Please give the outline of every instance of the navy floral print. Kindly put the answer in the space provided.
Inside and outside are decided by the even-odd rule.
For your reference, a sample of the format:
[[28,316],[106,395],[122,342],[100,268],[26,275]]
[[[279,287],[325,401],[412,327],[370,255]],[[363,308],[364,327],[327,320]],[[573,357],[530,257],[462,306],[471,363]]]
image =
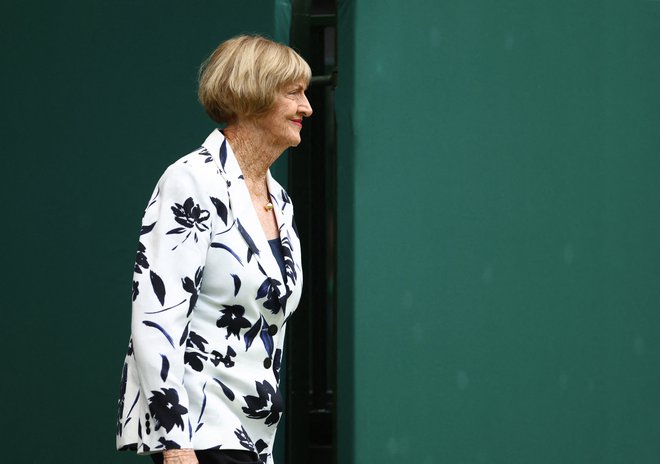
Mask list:
[[223,305],[224,309],[221,310],[222,316],[217,320],[216,325],[220,328],[226,328],[227,332],[225,336],[227,339],[233,334],[237,339],[240,339],[240,330],[251,326],[249,320],[244,317],[245,309],[242,305]]
[[287,319],[295,309],[300,298],[302,279],[299,243],[294,223],[291,199],[269,174],[268,185],[279,227],[286,272],[284,279],[259,222],[234,154],[221,132],[216,130],[207,138],[202,147],[171,165],[160,179],[145,209],[135,261],[132,288],[132,334],[121,375],[117,420],[117,448],[146,453],[175,448],[210,449],[247,449],[256,453],[264,464],[272,464],[272,443],[283,409],[279,386],[281,361]]
[[179,403],[179,399],[177,391],[171,388],[164,388],[159,391],[152,391],[152,395],[149,399],[149,409],[156,425],[154,430],[158,431],[161,426],[167,431],[171,431],[174,426],[184,429],[183,416],[189,411]]
[[256,419],[265,419],[265,423],[268,425],[276,424],[279,420],[280,415],[282,411],[282,402],[279,393],[275,391],[274,387],[266,381],[261,382],[256,382],[256,386],[257,396],[249,395],[244,397],[247,406],[242,408],[245,413],[249,418]]

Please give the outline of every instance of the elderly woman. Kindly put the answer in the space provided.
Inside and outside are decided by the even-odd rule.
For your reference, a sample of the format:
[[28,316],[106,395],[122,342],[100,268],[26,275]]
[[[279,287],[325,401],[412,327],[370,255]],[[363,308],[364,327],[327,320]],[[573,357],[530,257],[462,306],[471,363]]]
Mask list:
[[290,48],[258,36],[240,36],[222,43],[203,65],[200,74],[199,97],[208,115],[225,129],[212,131],[201,147],[172,164],[161,177],[146,208],[143,219],[133,281],[132,334],[123,370],[117,427],[117,448],[131,449],[166,464],[223,463],[272,463],[272,447],[283,404],[278,387],[286,323],[299,302],[302,280],[300,249],[294,223],[292,202],[283,188],[270,175],[269,168],[285,149],[299,144],[303,119],[313,114],[305,93],[311,74],[308,64]]

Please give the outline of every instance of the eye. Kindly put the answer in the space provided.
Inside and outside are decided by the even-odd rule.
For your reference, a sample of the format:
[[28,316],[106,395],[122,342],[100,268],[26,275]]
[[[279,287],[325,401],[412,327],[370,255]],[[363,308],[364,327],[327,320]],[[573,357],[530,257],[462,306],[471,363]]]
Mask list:
[[296,86],[288,88],[286,93],[287,95],[297,97],[303,94],[304,94],[305,89],[301,86],[300,85],[296,85]]

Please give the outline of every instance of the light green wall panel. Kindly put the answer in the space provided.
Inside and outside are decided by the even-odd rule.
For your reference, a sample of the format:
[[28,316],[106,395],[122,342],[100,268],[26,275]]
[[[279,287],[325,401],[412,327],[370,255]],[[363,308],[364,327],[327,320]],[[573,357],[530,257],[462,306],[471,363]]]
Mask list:
[[389,1],[359,0],[340,2],[340,70],[338,118],[340,145],[339,418],[340,456],[353,463],[535,463],[657,463],[660,459],[660,251],[660,7],[659,1]]

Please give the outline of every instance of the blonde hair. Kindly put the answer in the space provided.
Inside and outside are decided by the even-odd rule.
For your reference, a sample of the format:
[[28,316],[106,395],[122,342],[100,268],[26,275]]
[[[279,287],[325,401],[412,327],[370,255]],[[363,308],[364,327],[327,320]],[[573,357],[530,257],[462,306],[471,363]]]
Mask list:
[[206,112],[213,120],[219,123],[227,122],[237,115],[257,115],[270,110],[277,94],[284,86],[295,83],[308,84],[311,78],[311,68],[292,48],[255,35],[241,35],[228,40],[220,44],[200,68],[199,77],[198,97]]

